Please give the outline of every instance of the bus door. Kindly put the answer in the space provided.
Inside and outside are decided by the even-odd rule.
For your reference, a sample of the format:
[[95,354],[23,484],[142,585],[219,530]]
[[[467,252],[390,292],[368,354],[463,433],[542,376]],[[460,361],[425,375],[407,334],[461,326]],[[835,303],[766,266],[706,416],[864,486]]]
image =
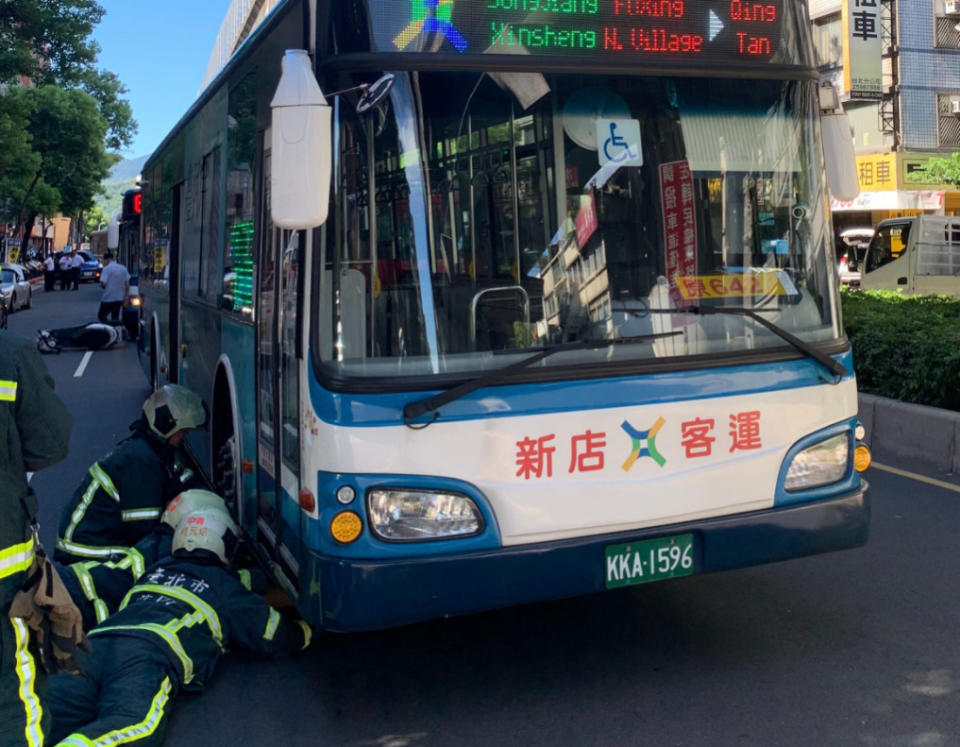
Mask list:
[[[258,472],[257,541],[273,562],[278,579],[295,595],[299,567],[298,558],[302,519],[299,504],[300,476],[299,369],[297,339],[297,314],[303,237],[301,233],[277,229],[269,222],[270,208],[269,181],[270,156],[268,151],[264,157],[264,192],[260,254],[258,265],[257,378],[258,415],[257,422]],[[269,132],[264,141],[269,143]]]

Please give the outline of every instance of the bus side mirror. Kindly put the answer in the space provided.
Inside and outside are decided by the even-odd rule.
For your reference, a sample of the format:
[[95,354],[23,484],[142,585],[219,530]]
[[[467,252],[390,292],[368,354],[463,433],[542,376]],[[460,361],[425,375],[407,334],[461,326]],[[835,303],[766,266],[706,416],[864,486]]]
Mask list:
[[281,78],[272,102],[270,187],[271,191],[271,218],[276,227],[299,230],[318,227],[324,223],[328,214],[332,167],[332,112],[314,76],[310,58],[306,50],[287,50],[283,58]]
[[842,200],[854,200],[860,192],[853,141],[848,115],[842,113],[821,113],[821,129],[828,188],[835,199]]

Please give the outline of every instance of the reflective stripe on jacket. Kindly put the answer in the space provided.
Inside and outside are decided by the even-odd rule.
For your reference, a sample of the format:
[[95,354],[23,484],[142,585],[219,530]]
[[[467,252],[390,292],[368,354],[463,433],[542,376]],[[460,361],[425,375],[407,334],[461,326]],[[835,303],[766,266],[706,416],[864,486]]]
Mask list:
[[219,658],[228,647],[264,657],[277,657],[293,653],[310,643],[310,628],[304,623],[292,621],[280,615],[261,597],[245,588],[236,574],[213,562],[198,562],[193,559],[167,557],[154,564],[128,593],[117,611],[107,622],[91,631],[90,636],[116,635],[137,636],[159,647],[179,674],[181,686],[199,689],[209,679]]

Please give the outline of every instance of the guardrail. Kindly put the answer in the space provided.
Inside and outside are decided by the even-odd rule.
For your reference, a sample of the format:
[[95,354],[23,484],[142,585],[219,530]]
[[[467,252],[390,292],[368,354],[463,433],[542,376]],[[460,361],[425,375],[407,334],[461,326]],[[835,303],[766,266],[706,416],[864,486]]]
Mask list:
[[867,440],[874,456],[879,458],[890,457],[900,461],[916,461],[941,472],[960,474],[960,412],[919,405],[868,394],[859,393],[859,417],[867,432]]

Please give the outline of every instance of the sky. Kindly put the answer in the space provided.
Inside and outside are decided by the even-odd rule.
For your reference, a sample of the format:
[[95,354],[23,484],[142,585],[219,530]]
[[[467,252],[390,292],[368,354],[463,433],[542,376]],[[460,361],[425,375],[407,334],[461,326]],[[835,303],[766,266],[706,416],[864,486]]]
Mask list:
[[230,4],[227,0],[98,0],[107,13],[92,35],[101,47],[98,66],[116,74],[129,90],[126,96],[132,107],[139,129],[130,148],[120,154],[127,159],[151,154],[194,101],[201,85],[219,28]]

